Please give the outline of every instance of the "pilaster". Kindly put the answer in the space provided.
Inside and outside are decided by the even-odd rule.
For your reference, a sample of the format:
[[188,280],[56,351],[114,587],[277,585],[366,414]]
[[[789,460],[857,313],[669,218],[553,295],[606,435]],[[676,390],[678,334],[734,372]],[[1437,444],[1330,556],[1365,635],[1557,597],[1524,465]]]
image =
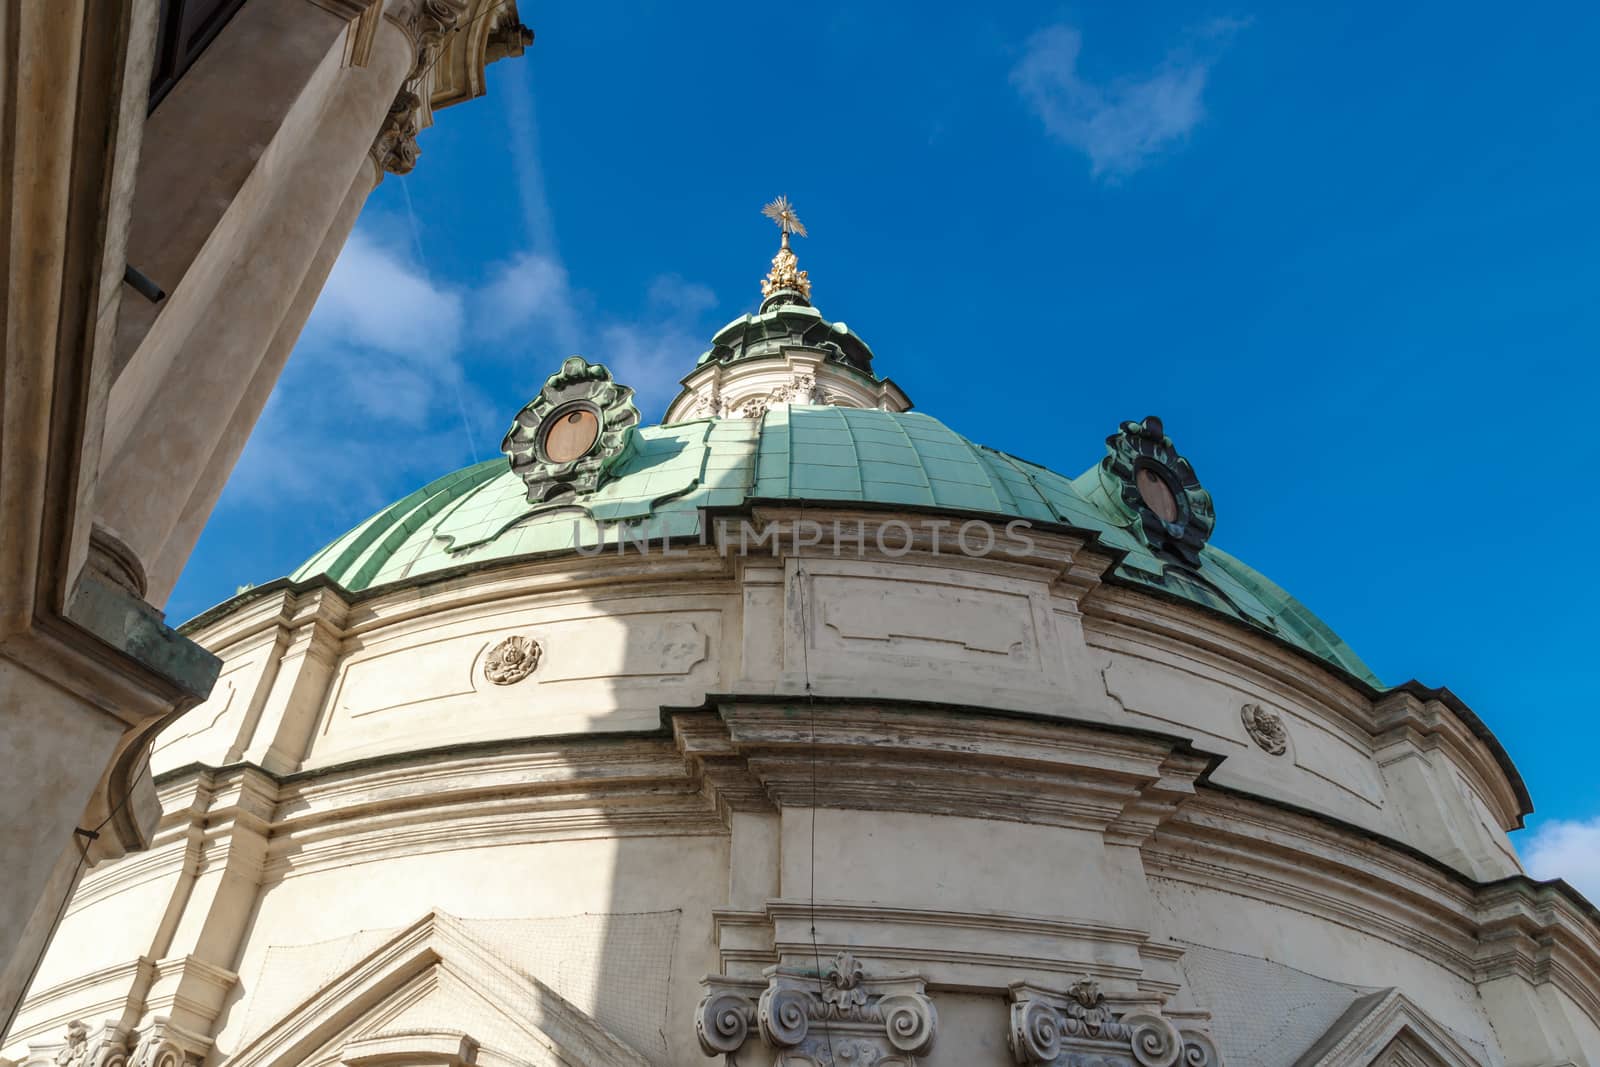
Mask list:
[[287,641],[251,741],[244,747],[243,760],[274,774],[289,774],[299,769],[306,756],[325,701],[341,644],[348,605],[334,590],[324,587],[308,593],[296,603],[290,619],[285,622]]

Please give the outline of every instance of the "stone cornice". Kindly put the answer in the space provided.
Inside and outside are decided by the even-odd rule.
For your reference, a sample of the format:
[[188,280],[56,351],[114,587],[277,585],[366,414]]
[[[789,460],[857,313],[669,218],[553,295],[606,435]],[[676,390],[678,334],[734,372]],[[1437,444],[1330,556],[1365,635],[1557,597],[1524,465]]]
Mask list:
[[1386,691],[1374,690],[1354,678],[1341,678],[1321,661],[1222,616],[1214,616],[1189,603],[1148,595],[1145,589],[1114,584],[1110,576],[1084,600],[1085,632],[1092,646],[1119,649],[1144,646],[1162,650],[1176,662],[1207,663],[1221,677],[1252,682],[1267,692],[1280,693],[1306,708],[1317,711],[1323,724],[1338,731],[1367,752],[1411,740],[1420,747],[1440,746],[1475,789],[1504,831],[1519,828],[1532,807],[1521,778],[1498,742],[1477,717],[1447,690],[1428,690],[1412,682]]
[[[1192,791],[1193,781],[1207,771],[1211,759],[1176,740],[1074,725],[905,708],[880,703],[807,701],[790,698],[759,703],[719,702],[717,713],[745,768],[775,806],[908,811],[1071,827],[1139,840]],[[724,768],[732,756],[724,750],[715,753]],[[693,767],[696,754],[685,751]]]
[[1461,875],[1421,859],[1420,855],[1388,841],[1389,848],[1373,849],[1374,835],[1276,805],[1269,805],[1240,795],[1208,789],[1158,832],[1144,852],[1147,871],[1151,876],[1221,888],[1317,915],[1404,946],[1466,978],[1472,973],[1472,934],[1468,919],[1473,910],[1473,883]]
[[[1174,994],[1178,987],[1155,976],[1150,960],[1174,961],[1182,951],[1153,941],[1148,930],[1097,922],[993,911],[946,911],[853,901],[773,899],[756,916],[771,928],[773,954],[803,955],[815,948],[825,953],[847,950],[852,944],[872,942],[874,957],[921,970],[933,983],[986,988],[997,994],[1020,978],[1055,983],[1091,970],[1158,1005]],[[730,927],[750,918],[748,914],[725,918]]]
[[1389,941],[1417,953],[1469,981],[1480,982],[1511,974],[1535,983],[1550,981],[1594,1015],[1600,1015],[1600,914],[1564,882],[1539,882],[1521,875],[1480,883],[1402,844],[1322,816],[1207,786],[1169,820],[1143,850],[1149,876],[1209,887],[1295,909]]
[[1480,887],[1476,897],[1481,945],[1477,955],[1478,973],[1485,980],[1510,974],[1535,982],[1550,980],[1580,1004],[1593,1017],[1600,1017],[1600,913],[1563,881],[1540,882],[1518,877]]
[[1519,829],[1532,807],[1525,785],[1496,739],[1448,690],[1428,690],[1415,683],[1409,683],[1379,698],[1374,705],[1377,747],[1408,743],[1423,748],[1439,745],[1467,778],[1494,815],[1503,830]]
[[720,834],[724,828],[683,772],[681,760],[664,740],[621,740],[614,744],[578,742],[571,747],[464,755],[457,759],[435,757],[422,766],[412,763],[292,777],[281,786],[279,816],[274,822],[264,875],[269,881],[328,866],[405,855],[520,842],[642,835],[669,836]]
[[[415,51],[415,61],[372,145],[372,158],[382,170],[401,175],[412,171],[420,153],[416,139],[418,133],[432,124],[434,111],[485,93],[484,68],[490,61],[521,54],[533,35],[518,22],[515,0],[408,0],[382,17],[405,33]],[[347,57],[351,65],[364,66],[374,32],[368,15],[352,27]]]
[[[276,777],[252,767],[192,768],[162,776],[170,846],[96,873],[84,885],[95,899],[195,860],[196,842],[203,840],[207,865],[236,848],[241,827],[259,844],[264,880],[388,856],[515,842],[638,835],[722,835],[728,811],[809,806],[812,746],[827,757],[818,767],[816,803],[854,811],[905,811],[972,816],[1102,832],[1108,842],[1138,847],[1150,879],[1194,885],[1291,908],[1398,945],[1473,983],[1507,978],[1552,984],[1590,1012],[1600,1012],[1600,916],[1567,886],[1516,877],[1480,884],[1397,842],[1321,816],[1207,784],[1209,759],[1160,734],[1038,718],[1001,717],[972,709],[728,696],[703,709],[663,713],[673,735],[495,743],[384,758]],[[1095,963],[1095,973],[1161,1001],[1176,989],[1143,960],[1169,961],[1143,931],[1006,914],[961,914],[825,900],[813,902],[775,899],[756,912],[727,913],[718,928],[771,924],[770,948],[737,949],[724,960],[746,966],[810,948],[813,922],[826,949],[849,947],[851,926],[872,928],[886,959],[919,969],[940,982],[1055,981],[1080,961]],[[895,929],[912,929],[897,957]],[[914,932],[931,925],[949,928],[943,937]]]
[[[59,1035],[71,1020],[81,1016],[92,1018],[122,1015],[131,990],[147,986],[156,969],[157,962],[147,957],[138,957],[101,968],[42,989],[31,989],[20,1013],[30,1017],[26,1025],[6,1034],[7,1042],[13,1044],[28,1042],[31,1048],[60,1047]],[[33,1038],[53,1038],[51,1044],[35,1043]],[[100,993],[99,999],[89,1001],[85,997]]]
[[[714,797],[696,799],[696,767],[706,751],[732,761],[759,786],[744,786],[759,808],[770,787],[779,804],[809,799],[809,765],[802,783],[784,748],[808,746],[809,722],[784,715],[794,698],[730,698],[729,725],[711,711],[667,713],[678,738],[540,739],[536,747],[503,741],[460,747],[452,759],[439,750],[378,758],[279,777],[245,765],[217,769],[194,766],[163,774],[162,794],[183,806],[165,818],[175,828],[185,820],[208,823],[208,850],[223,842],[231,825],[248,812],[253,830],[282,843],[312,834],[334,849],[342,812],[393,803],[397,829],[425,819],[429,807],[456,808],[458,800],[503,794],[520,783],[525,795],[524,832],[569,837],[587,831],[627,832],[628,827],[597,811],[573,821],[562,813],[575,797],[590,803],[632,803],[644,792],[658,797],[662,785],[671,785],[655,832],[671,832],[672,819],[699,813],[676,832],[721,833]],[[1600,975],[1600,914],[1566,884],[1514,877],[1481,884],[1398,842],[1319,815],[1203,783],[1183,792],[1141,848],[1153,877],[1226,882],[1231,890],[1319,914],[1345,915],[1354,924],[1423,951],[1430,958],[1468,976],[1490,965],[1536,975],[1558,967]],[[1175,775],[1166,764],[1173,744],[1147,732],[989,716],[972,710],[964,744],[983,737],[994,759],[1071,769],[1075,752],[1087,757],[1102,740],[1115,759],[1101,768],[1116,788],[1083,784],[1086,806],[1061,819],[1059,805],[1044,804],[1030,822],[1076,824],[1088,809],[1113,833],[1124,807],[1104,803],[1105,797],[1125,797],[1132,781],[1150,792]],[[892,727],[906,734],[883,755],[879,770],[889,772],[936,741],[940,726],[961,726],[956,710],[897,713]],[[836,755],[878,750],[870,740],[850,741],[843,701],[818,701],[817,742]],[[187,846],[174,839],[173,848],[90,873],[84,889],[98,892],[97,877],[122,884],[146,863],[152,869],[179,861]],[[1480,924],[1507,935],[1481,965],[1475,959],[1471,930]],[[232,802],[193,803],[187,782],[214,778],[216,794]],[[452,814],[466,821],[496,817],[495,804],[486,802]],[[913,797],[891,803],[948,810],[947,801]],[[563,823],[539,831],[534,817],[541,806]],[[265,811],[290,798],[297,814],[286,819]],[[1538,945],[1542,932],[1560,931],[1559,944]],[[359,837],[388,824],[359,821]],[[1185,764],[1175,776],[1181,784],[1196,768]],[[822,791],[843,772],[819,779]],[[1016,808],[997,817],[1029,815]]]

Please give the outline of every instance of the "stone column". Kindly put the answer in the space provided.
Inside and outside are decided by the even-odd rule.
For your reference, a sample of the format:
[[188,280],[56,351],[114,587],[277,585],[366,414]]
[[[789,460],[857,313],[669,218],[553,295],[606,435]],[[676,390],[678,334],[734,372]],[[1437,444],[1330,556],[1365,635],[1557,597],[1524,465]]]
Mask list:
[[232,251],[242,222],[249,219],[263,197],[259,187],[273,183],[272,165],[297,138],[302,138],[339,77],[351,18],[384,0],[254,0],[242,6],[146,122],[128,237],[129,259],[175,297],[159,305],[137,297],[125,300],[117,316],[113,368],[118,375],[138,353],[139,372],[155,381],[165,368],[150,365],[163,354],[141,345],[155,321],[173,309],[177,292],[192,280],[203,284],[216,269],[216,250]]
[[[98,501],[102,519],[147,566],[150,602],[163,604],[187,553],[167,546],[187,515],[191,521],[178,539],[197,535],[286,356],[285,340],[298,332],[317,286],[317,273],[329,267],[330,236],[339,245],[353,220],[352,190],[370,191],[373,171],[368,154],[420,59],[418,33],[387,17],[378,26],[365,67],[343,67],[341,50],[327,58],[338,80],[298,146],[275,141],[258,165],[273,172],[249,232],[239,234],[230,259],[198,284],[181,286],[142,344],[171,350],[141,367],[143,352],[111,391]],[[155,387],[137,372],[166,367]],[[288,158],[268,158],[282,146]]]
[[179,511],[180,516],[160,556],[150,568],[155,578],[147,593],[154,603],[164,602],[194,547],[238,459],[271,394],[370,193],[384,176],[372,154],[364,155],[356,177],[266,351],[265,356],[241,398],[189,496]]

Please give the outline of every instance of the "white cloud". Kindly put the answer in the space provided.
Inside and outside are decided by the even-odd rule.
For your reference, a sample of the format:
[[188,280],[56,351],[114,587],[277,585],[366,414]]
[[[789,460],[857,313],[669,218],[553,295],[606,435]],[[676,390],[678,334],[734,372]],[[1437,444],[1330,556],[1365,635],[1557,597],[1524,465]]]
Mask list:
[[[669,273],[650,281],[636,317],[582,313],[592,300],[574,289],[559,258],[526,251],[491,269],[486,281],[476,288],[451,285],[427,274],[403,249],[382,244],[365,225],[356,230],[336,263],[303,335],[235,471],[222,506],[275,507],[299,501],[347,511],[340,521],[353,521],[458,464],[496,454],[504,425],[566,356],[575,353],[608,365],[619,380],[633,387],[646,419],[659,415],[708,342],[712,327],[703,320],[718,302],[711,289]],[[491,397],[466,376],[465,361],[471,358],[480,384],[500,375]]]
[[[503,99],[528,251],[500,265],[471,301],[474,332],[526,357],[533,371],[526,385],[531,394],[567,355],[576,354],[607,365],[618,379],[636,390],[636,403],[647,420],[660,414],[677,390],[678,380],[692,369],[697,356],[708,347],[711,330],[718,324],[702,321],[717,305],[716,295],[707,287],[672,274],[659,275],[648,284],[642,311],[626,316],[594,312],[595,301],[572,282],[561,258],[538,147],[539,134],[531,65],[508,69]],[[607,293],[607,303],[619,294]]]
[[572,349],[578,342],[577,315],[567,273],[560,261],[551,256],[533,252],[526,252],[497,267],[487,284],[474,295],[474,330],[485,337],[498,342],[534,330],[543,330],[563,350]]
[[582,312],[592,301],[572,288],[563,264],[549,256],[528,251],[500,265],[482,288],[470,296],[475,328],[494,344],[535,356],[538,369],[528,388],[536,388],[546,374],[552,373],[566,355],[579,354],[608,366],[618,380],[636,389],[636,402],[647,418],[660,413],[677,390],[679,379],[693,368],[696,357],[709,346],[710,332],[702,318],[718,303],[712,289],[671,274],[658,275],[648,285],[641,314],[627,318]]
[[702,284],[690,282],[675,274],[665,274],[656,277],[648,288],[647,299],[652,308],[669,313],[675,317],[693,318],[716,307],[717,301],[714,291]]
[[1530,876],[1540,879],[1563,878],[1593,902],[1600,903],[1600,816],[1586,821],[1551,820],[1540,825],[1521,850],[1526,870]]
[[396,479],[408,484],[445,472],[451,460],[470,455],[475,445],[463,426],[469,411],[477,413],[472,425],[490,426],[487,404],[468,387],[462,369],[466,294],[427,275],[399,250],[379,243],[368,229],[358,227],[342,251],[295,350],[232,476],[222,505],[275,506],[304,500],[355,512],[374,509],[391,499]]
[[1114,179],[1133,173],[1159,153],[1183,141],[1205,115],[1202,96],[1217,52],[1244,23],[1233,20],[1216,20],[1197,30],[1183,46],[1169,54],[1160,66],[1144,77],[1117,79],[1101,86],[1082,78],[1077,67],[1083,39],[1078,29],[1060,23],[1034,33],[1011,75],[1012,83],[1039,117],[1050,135],[1089,156],[1093,176]]
[[381,246],[364,229],[354,231],[332,269],[300,343],[341,344],[387,352],[410,360],[452,357],[459,348],[464,320],[461,295],[432,281],[393,250]]
[[537,129],[526,68],[519,67],[504,96],[523,215],[525,250],[487,269],[482,281],[446,281],[430,275],[409,246],[387,244],[376,235],[398,231],[363,218],[341,253],[298,344],[218,507],[280,508],[294,502],[339,511],[341,521],[354,521],[465,462],[495,456],[506,424],[568,354],[608,364],[619,380],[633,387],[646,419],[659,414],[708,342],[713,324],[702,321],[718,302],[711,289],[668,273],[649,282],[636,315],[596,313],[594,298],[576,287],[560,255],[537,150]]

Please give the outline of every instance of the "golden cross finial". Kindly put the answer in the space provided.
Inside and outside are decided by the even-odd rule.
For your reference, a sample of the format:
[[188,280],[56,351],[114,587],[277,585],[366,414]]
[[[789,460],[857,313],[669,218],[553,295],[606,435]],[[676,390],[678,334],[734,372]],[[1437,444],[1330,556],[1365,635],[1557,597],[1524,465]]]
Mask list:
[[773,220],[782,230],[784,247],[788,247],[788,235],[792,232],[803,237],[808,236],[806,228],[797,216],[789,199],[785,196],[779,196],[764,207],[762,213]]
[[803,237],[807,235],[806,228],[797,216],[787,196],[779,196],[762,209],[762,213],[776,223],[782,231],[781,246],[773,261],[772,269],[762,283],[763,294],[769,296],[784,289],[799,292],[808,301],[810,294],[810,284],[805,271],[798,270],[796,258],[789,245],[789,236],[791,232]]

